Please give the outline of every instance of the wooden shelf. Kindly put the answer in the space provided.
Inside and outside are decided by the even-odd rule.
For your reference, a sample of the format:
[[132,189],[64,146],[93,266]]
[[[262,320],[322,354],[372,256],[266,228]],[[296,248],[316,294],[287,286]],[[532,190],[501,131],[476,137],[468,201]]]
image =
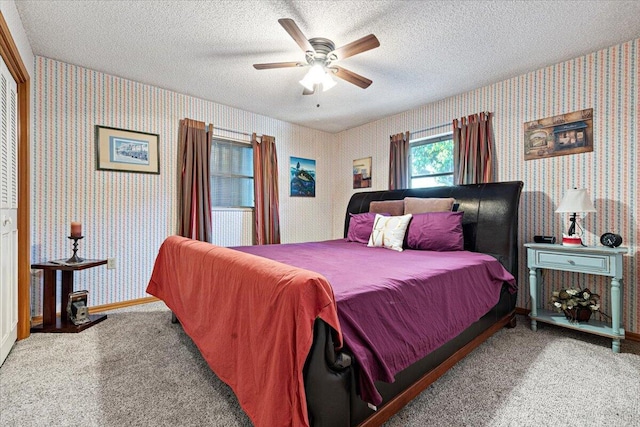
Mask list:
[[530,316],[531,319],[536,321],[550,324],[589,333],[594,334],[613,339],[625,339],[625,333],[623,329],[619,329],[619,334],[614,334],[611,325],[606,322],[591,319],[587,322],[572,322],[567,319],[563,313],[558,313],[554,311],[542,309],[537,309],[537,316]]
[[64,322],[60,317],[56,318],[55,325],[46,325],[41,324],[30,327],[32,333],[38,332],[57,333],[78,333],[106,319],[108,315],[104,314],[89,314],[90,322],[85,323],[80,325],[76,325],[71,322]]

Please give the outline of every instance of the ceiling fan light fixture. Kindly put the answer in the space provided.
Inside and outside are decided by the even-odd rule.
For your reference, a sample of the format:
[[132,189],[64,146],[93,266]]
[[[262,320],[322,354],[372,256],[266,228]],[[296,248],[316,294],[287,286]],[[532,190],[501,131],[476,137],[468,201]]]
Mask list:
[[326,91],[333,87],[338,83],[334,80],[331,76],[327,70],[323,65],[315,63],[307,73],[303,79],[298,82],[308,90],[313,91],[317,85],[322,84],[323,91]]
[[303,79],[298,82],[304,87],[310,91],[313,91],[315,83],[309,78],[309,73],[307,73]]
[[316,83],[320,83],[322,79],[326,72],[326,71],[323,65],[318,63],[314,63],[311,67],[307,75],[311,79]]
[[327,91],[328,90],[335,86],[337,83],[331,76],[327,71],[323,76],[321,84],[322,82],[323,91]]
[[317,64],[312,65],[310,69],[305,76],[299,83],[309,90],[313,91],[315,86],[316,85],[321,83],[325,74],[325,69],[321,64],[315,63]]

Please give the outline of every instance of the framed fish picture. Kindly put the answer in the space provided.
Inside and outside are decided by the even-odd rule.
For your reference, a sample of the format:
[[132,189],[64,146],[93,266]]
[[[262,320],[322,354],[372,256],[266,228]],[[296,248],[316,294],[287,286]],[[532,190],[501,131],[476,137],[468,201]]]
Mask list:
[[316,161],[314,160],[290,156],[290,197],[315,197],[316,181]]

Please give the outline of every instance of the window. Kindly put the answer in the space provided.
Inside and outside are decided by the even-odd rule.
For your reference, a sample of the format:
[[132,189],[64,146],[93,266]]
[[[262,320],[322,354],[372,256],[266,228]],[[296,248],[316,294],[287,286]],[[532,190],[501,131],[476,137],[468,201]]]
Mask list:
[[453,136],[451,132],[447,134],[410,141],[410,188],[418,188],[448,185],[453,185]]
[[213,138],[211,156],[211,207],[240,208],[254,207],[253,159],[253,152],[251,144],[216,138]]

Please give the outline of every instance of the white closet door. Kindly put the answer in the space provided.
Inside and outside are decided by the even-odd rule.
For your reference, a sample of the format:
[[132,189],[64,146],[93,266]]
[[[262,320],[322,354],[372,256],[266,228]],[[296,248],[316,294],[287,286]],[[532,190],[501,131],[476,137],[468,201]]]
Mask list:
[[17,258],[17,207],[18,201],[17,176],[17,85],[3,60],[1,64],[0,75],[0,365],[5,360],[17,338],[18,301]]

